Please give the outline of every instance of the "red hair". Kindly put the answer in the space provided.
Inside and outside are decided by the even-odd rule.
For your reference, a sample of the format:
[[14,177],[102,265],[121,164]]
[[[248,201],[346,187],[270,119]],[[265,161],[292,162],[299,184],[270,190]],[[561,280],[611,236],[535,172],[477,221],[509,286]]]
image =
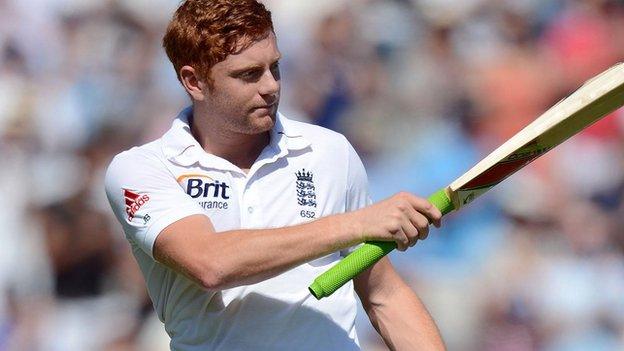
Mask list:
[[211,86],[209,74],[210,69],[217,63],[225,60],[228,55],[238,53],[257,41],[263,39],[273,31],[273,25],[270,12],[260,3],[255,0],[186,0],[179,6],[167,28],[163,41],[163,46],[169,59],[173,65],[180,81],[180,68],[187,64],[194,68],[202,79],[207,80]]

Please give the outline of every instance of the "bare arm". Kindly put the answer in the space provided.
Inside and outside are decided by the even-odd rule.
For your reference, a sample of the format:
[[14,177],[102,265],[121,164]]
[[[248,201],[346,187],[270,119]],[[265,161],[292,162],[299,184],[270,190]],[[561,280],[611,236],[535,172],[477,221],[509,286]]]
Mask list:
[[354,227],[341,215],[326,217],[310,223],[285,228],[254,230],[235,230],[216,233],[208,217],[201,215],[194,215],[178,221],[166,227],[156,239],[154,250],[154,255],[157,260],[183,273],[205,287],[211,289],[221,289],[234,286],[253,283],[267,279],[299,264],[354,245],[360,240]]
[[396,272],[387,257],[385,257],[368,270],[359,275],[354,281],[356,291],[371,322],[391,350],[424,350],[431,351],[446,350],[438,329],[430,315],[418,297]]
[[304,224],[274,229],[252,230],[235,230],[216,233],[209,219],[202,215],[195,215],[184,218],[166,227],[157,238],[154,247],[154,257],[159,261],[189,277],[208,289],[219,289],[258,282],[276,275],[302,263],[354,245],[367,240],[377,240],[396,241],[400,250],[405,250],[427,235],[429,221],[439,224],[441,213],[425,200],[406,193],[402,193],[376,204],[354,212],[330,216]]

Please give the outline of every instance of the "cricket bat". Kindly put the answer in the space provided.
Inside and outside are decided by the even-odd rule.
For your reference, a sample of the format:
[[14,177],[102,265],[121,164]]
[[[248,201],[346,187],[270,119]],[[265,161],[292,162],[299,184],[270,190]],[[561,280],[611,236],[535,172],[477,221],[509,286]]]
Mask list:
[[[559,144],[624,105],[624,63],[619,63],[585,82],[579,89],[560,101],[504,143],[449,185],[431,195],[428,200],[440,210],[443,215],[462,208],[517,171]],[[309,288],[312,295],[319,299],[330,295],[350,280],[396,248],[396,242],[367,242],[330,269],[316,278]]]

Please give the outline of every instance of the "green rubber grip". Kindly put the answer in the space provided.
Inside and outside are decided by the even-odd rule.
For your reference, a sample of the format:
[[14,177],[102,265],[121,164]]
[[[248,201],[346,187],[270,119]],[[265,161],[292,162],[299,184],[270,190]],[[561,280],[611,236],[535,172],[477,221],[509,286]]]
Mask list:
[[[316,278],[309,288],[310,293],[317,299],[329,296],[342,286],[396,248],[396,243],[391,241],[372,241],[365,244],[350,254],[333,267]],[[444,215],[454,210],[454,206],[446,193],[445,189],[441,189],[430,196],[428,200],[440,210]]]

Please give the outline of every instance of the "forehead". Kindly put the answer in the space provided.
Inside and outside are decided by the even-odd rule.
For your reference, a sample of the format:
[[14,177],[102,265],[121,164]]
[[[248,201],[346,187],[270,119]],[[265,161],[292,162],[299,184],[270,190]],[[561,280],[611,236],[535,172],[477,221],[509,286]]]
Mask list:
[[240,52],[236,54],[228,55],[225,60],[216,64],[215,67],[219,65],[226,69],[238,69],[247,66],[271,64],[282,56],[277,46],[276,36],[272,31],[264,39],[256,41]]

